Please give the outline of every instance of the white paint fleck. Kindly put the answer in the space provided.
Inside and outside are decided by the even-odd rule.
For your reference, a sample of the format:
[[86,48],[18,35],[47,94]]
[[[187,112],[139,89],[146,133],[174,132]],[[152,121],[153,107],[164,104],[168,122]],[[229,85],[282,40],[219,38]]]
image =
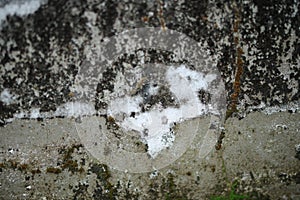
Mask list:
[[150,17],[154,16],[154,13],[152,12],[148,12],[148,16]]
[[150,179],[152,179],[158,176],[158,172],[159,171],[155,170],[149,175]]
[[17,97],[18,96],[12,93],[11,92],[9,89],[6,88],[1,92],[0,97],[0,102],[1,100],[4,104],[9,105],[13,103],[14,103],[15,99],[16,100]]
[[14,154],[14,149],[9,149],[8,152],[12,154]]
[[295,145],[295,148],[296,152],[300,152],[300,144],[296,144],[298,145]]
[[282,129],[286,130],[288,128],[287,125],[283,124],[277,124],[275,125],[276,129]]

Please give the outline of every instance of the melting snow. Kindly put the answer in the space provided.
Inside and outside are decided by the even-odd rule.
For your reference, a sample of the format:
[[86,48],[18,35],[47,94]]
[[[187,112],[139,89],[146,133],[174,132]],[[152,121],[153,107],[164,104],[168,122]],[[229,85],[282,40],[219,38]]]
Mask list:
[[[175,135],[171,130],[175,123],[180,122],[203,115],[209,112],[209,107],[201,102],[198,97],[198,91],[201,89],[207,90],[208,86],[216,77],[216,75],[208,75],[206,76],[202,73],[191,70],[182,65],[176,68],[172,66],[166,71],[165,78],[170,86],[170,90],[180,102],[180,108],[171,107],[163,108],[157,106],[147,112],[142,112],[140,105],[142,103],[143,99],[141,95],[131,96],[127,96],[115,99],[110,103],[108,110],[108,114],[115,117],[120,114],[125,115],[124,119],[117,123],[126,130],[134,130],[139,132],[148,146],[148,152],[151,157],[156,157],[160,151],[172,145],[175,139]],[[136,113],[134,117],[130,116],[132,112]],[[154,91],[154,89],[150,87],[149,91]]]

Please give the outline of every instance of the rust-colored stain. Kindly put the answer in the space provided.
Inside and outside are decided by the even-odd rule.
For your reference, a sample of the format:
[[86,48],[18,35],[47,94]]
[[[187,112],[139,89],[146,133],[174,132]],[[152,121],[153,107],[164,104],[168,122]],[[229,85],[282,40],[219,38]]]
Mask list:
[[234,41],[234,43],[236,47],[236,52],[235,71],[235,76],[233,86],[233,92],[230,96],[230,103],[226,113],[226,117],[225,120],[227,120],[233,113],[237,111],[237,107],[238,99],[240,93],[241,79],[243,72],[243,65],[244,63],[242,57],[243,53],[244,53],[240,44],[240,39],[238,35],[239,29],[239,25],[241,20],[240,16],[239,9],[235,8],[234,15],[235,13],[235,19],[233,27]]
[[42,173],[41,172],[41,171],[38,167],[37,169],[33,169],[30,171],[33,175],[38,174]]
[[[234,44],[236,48],[236,59],[234,64],[235,66],[235,74],[233,86],[233,92],[230,96],[229,102],[230,101],[228,108],[226,112],[225,121],[230,117],[231,117],[234,112],[237,112],[237,109],[238,99],[241,89],[240,90],[241,84],[241,78],[243,74],[243,66],[244,62],[242,58],[243,53],[244,53],[240,43],[239,32],[239,27],[241,20],[240,12],[238,8],[234,8],[234,12],[235,18],[233,26],[233,33],[234,39],[233,37]],[[220,150],[222,147],[222,141],[225,136],[225,133],[226,132],[222,131],[215,146],[215,150]]]
[[218,150],[220,150],[222,146],[222,141],[225,136],[225,132],[223,131],[222,131],[219,137],[216,146],[215,144],[215,149]]
[[149,22],[149,17],[147,16],[143,16],[141,19],[142,21],[146,23],[147,22]]
[[163,10],[164,2],[161,0],[157,0],[158,4],[158,16],[161,26],[162,30],[164,31],[166,30],[165,19],[164,21]]
[[47,173],[51,173],[58,174],[62,172],[63,171],[59,168],[55,167],[48,167],[46,170]]

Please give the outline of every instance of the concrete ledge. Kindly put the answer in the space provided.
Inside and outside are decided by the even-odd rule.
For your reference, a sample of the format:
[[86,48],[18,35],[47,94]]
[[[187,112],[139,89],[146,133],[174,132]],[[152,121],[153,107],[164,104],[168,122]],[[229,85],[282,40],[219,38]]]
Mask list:
[[132,173],[118,171],[101,163],[89,154],[79,140],[74,124],[74,119],[61,118],[51,119],[46,119],[42,121],[32,120],[18,120],[0,129],[2,138],[0,143],[1,151],[0,172],[1,180],[1,198],[6,199],[70,199],[71,197],[89,199],[146,199],[185,198],[190,199],[207,199],[213,196],[228,196],[232,185],[236,183],[235,194],[248,195],[250,199],[296,199],[300,197],[299,184],[299,160],[296,156],[295,145],[299,145],[300,138],[299,129],[299,113],[292,113],[285,112],[268,115],[256,112],[250,114],[245,118],[241,120],[234,118],[228,119],[225,125],[226,131],[222,149],[218,151],[214,150],[204,159],[198,159],[197,137],[185,154],[172,164],[160,170],[155,170],[149,173]]

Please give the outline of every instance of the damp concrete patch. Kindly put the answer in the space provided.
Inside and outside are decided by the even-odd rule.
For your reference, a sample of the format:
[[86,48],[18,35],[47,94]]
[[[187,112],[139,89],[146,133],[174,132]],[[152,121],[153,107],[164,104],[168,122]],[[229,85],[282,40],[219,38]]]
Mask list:
[[[200,134],[196,135],[194,140],[184,154],[174,162],[163,168],[144,173],[131,173],[127,171],[119,171],[102,163],[91,155],[81,142],[75,127],[75,119],[63,118],[46,119],[41,121],[35,120],[16,120],[10,124],[0,129],[2,138],[0,143],[1,151],[0,169],[1,183],[1,199],[57,199],[77,197],[88,199],[93,199],[97,196],[110,199],[124,198],[149,199],[165,199],[167,194],[174,198],[199,199],[208,199],[214,196],[225,196],[229,194],[231,185],[235,183],[235,193],[247,196],[251,199],[272,199],[283,198],[296,199],[300,198],[299,183],[299,161],[296,148],[300,141],[300,134],[299,113],[280,112],[269,115],[262,113],[255,112],[240,120],[234,118],[227,120],[225,125],[226,131],[222,150],[213,150],[204,158],[199,158],[199,143],[202,139]],[[201,125],[208,123],[209,119],[198,119]]]

